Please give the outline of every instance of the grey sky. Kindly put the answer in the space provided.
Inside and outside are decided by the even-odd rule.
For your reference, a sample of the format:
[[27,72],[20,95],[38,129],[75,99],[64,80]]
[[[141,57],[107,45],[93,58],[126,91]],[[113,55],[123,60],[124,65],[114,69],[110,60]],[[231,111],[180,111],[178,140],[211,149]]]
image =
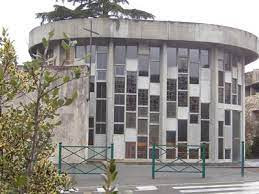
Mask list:
[[[197,22],[224,25],[241,29],[246,30],[258,36],[259,36],[259,0],[181,0],[129,0],[132,7],[145,10],[154,14],[158,20],[184,21],[185,22]],[[15,42],[16,49],[19,57],[19,62],[23,62],[29,59],[28,51],[28,34],[30,30],[40,24],[40,20],[35,20],[35,13],[44,11],[51,10],[55,0],[25,0],[7,1],[1,0],[0,21],[0,27],[8,27],[11,37]],[[259,68],[259,62],[255,62],[252,64],[247,66],[245,70],[250,70],[254,68]]]

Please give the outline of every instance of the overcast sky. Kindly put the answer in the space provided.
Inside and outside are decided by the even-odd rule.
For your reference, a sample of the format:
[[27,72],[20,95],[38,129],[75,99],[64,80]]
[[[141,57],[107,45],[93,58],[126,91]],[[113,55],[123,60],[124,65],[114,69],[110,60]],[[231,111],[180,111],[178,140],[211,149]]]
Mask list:
[[[246,30],[258,36],[259,36],[259,0],[158,0],[129,0],[131,6],[140,9],[153,13],[156,17],[157,20],[169,20],[173,21],[196,22],[224,25],[241,29]],[[29,31],[40,24],[40,20],[35,19],[35,13],[45,11],[52,10],[52,6],[57,1],[53,0],[25,0],[7,1],[1,0],[0,5],[1,6],[0,13],[0,27],[8,27],[12,39],[15,40],[15,46],[18,53],[19,61],[21,63],[29,59],[28,50],[28,39]],[[259,68],[259,60],[249,65],[248,64],[246,70],[248,71],[254,68]]]

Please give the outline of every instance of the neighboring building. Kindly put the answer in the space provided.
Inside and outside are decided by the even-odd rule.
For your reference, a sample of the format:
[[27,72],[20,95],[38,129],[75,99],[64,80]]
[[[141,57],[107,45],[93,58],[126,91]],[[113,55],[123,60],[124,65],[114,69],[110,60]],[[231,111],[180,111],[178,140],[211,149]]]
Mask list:
[[246,140],[251,146],[253,139],[253,137],[258,136],[259,136],[259,69],[255,69],[255,70],[246,73],[245,76],[245,82],[246,86],[245,89],[245,93],[246,99],[245,97],[246,115]]
[[[94,31],[98,32],[100,36],[93,34],[93,43],[90,85],[90,91],[89,118],[84,115],[76,114],[81,119],[89,119],[88,144],[99,146],[114,143],[115,149],[115,159],[137,159],[142,160],[149,159],[151,155],[151,148],[153,143],[166,145],[198,145],[205,143],[207,148],[209,160],[214,162],[227,161],[238,161],[240,157],[240,142],[245,139],[244,93],[245,89],[244,69],[245,65],[257,59],[257,37],[250,33],[241,30],[223,26],[195,23],[189,23],[162,21],[146,21],[120,20],[119,26],[117,20],[98,18],[100,19],[92,19]],[[55,59],[54,65],[60,66],[65,59],[64,65],[89,65],[89,60],[84,60],[85,53],[89,52],[89,40],[90,34],[82,28],[90,28],[90,19],[76,19],[50,23],[33,29],[30,33],[30,52],[35,53],[36,49],[42,47],[41,43],[42,37],[46,36],[48,32],[54,29],[55,34],[51,43],[51,50]],[[77,46],[66,54],[60,45],[63,38],[63,32],[67,33],[72,39],[78,41]],[[174,158],[176,153],[186,155],[187,149],[180,150],[168,150],[167,159]],[[194,155],[199,154],[193,149],[187,150]],[[72,132],[75,127],[70,128]]]

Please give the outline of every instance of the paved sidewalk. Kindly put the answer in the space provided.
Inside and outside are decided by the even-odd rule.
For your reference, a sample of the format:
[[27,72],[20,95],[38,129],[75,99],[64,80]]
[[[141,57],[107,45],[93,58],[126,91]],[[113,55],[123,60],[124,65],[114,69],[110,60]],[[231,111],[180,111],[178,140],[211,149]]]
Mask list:
[[[187,184],[213,184],[220,183],[218,184],[227,183],[245,181],[259,181],[259,168],[245,168],[245,176],[241,178],[240,168],[236,168],[212,167],[206,167],[206,179],[201,178],[201,174],[179,173],[156,173],[156,178],[154,181],[151,177],[151,165],[136,165],[118,164],[118,178],[117,185],[120,190],[134,190],[138,187],[147,186],[167,186],[171,188],[172,185]],[[103,180],[101,179],[100,175],[76,175],[77,187],[82,191],[87,192],[94,191],[103,184]],[[146,193],[151,193],[150,191]]]

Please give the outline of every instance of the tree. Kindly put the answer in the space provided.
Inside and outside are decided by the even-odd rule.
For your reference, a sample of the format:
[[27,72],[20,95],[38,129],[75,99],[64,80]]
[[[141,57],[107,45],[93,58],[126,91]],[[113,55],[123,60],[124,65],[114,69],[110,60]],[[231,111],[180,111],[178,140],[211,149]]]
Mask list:
[[[154,19],[154,15],[150,13],[141,10],[135,9],[129,9],[123,8],[123,5],[128,5],[129,4],[128,0],[66,0],[68,3],[72,3],[75,7],[74,9],[70,9],[64,6],[58,5],[54,5],[54,10],[49,12],[36,13],[36,18],[39,18],[43,21],[40,23],[49,22],[71,19],[80,18],[114,18],[118,19],[122,18],[133,19]],[[64,4],[65,0],[62,0]]]
[[[59,190],[64,189],[70,185],[69,177],[65,175],[59,175],[57,169],[49,159],[52,155],[54,151],[54,147],[51,141],[53,134],[52,130],[61,124],[57,110],[62,107],[70,105],[74,101],[77,96],[77,92],[75,92],[69,97],[60,97],[59,92],[61,87],[69,82],[82,77],[80,68],[75,68],[71,76],[63,76],[52,70],[47,66],[48,59],[47,55],[49,46],[49,42],[55,32],[50,32],[47,38],[42,39],[44,50],[42,53],[38,52],[33,60],[26,63],[22,69],[17,67],[16,56],[14,48],[6,30],[3,30],[0,45],[0,106],[2,111],[0,111],[0,152],[0,193],[59,193]],[[76,43],[66,37],[62,44],[65,50],[67,50]]]

